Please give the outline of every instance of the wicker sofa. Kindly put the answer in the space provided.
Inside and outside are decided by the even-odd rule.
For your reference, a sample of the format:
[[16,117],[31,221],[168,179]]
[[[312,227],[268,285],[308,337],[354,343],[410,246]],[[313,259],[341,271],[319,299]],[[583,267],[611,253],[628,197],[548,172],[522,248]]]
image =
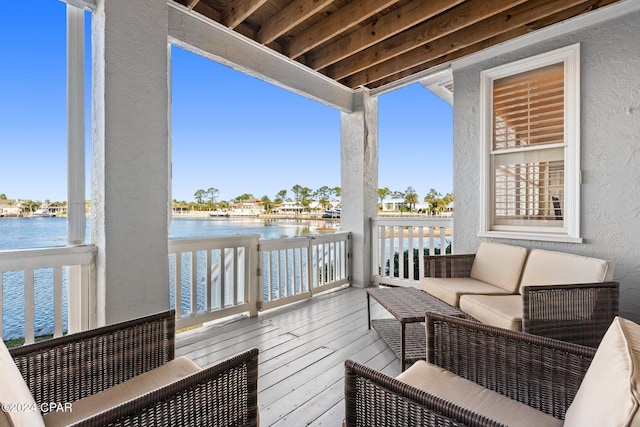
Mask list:
[[596,347],[614,317],[618,314],[619,294],[619,284],[612,281],[614,266],[611,261],[540,249],[528,250],[522,247],[483,241],[475,254],[436,256],[425,256],[425,275],[420,286],[424,291],[444,301],[483,323],[508,329],[525,332]]
[[258,426],[257,381],[258,349],[253,349],[209,368],[203,369],[185,357],[174,358],[175,312],[172,310],[159,314],[7,350],[0,340],[0,400],[3,410],[0,414],[0,426],[60,426],[65,425],[100,426],[109,425],[252,426]]
[[346,427],[409,426],[551,426],[631,426],[640,424],[640,368],[640,326],[627,320],[616,317],[606,333],[598,349],[487,325],[469,320],[427,313],[427,361],[418,361],[396,379],[349,360],[345,362],[345,423]]

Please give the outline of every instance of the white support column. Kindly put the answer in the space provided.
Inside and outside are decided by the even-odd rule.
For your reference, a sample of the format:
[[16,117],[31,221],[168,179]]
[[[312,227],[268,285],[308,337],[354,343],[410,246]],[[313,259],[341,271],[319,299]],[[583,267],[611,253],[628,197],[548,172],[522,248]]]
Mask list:
[[370,218],[377,216],[378,158],[378,101],[376,97],[372,97],[367,90],[358,90],[354,95],[354,112],[350,113],[341,112],[341,181],[342,195],[341,228],[352,233],[351,285],[359,287],[365,287],[370,285],[372,280],[372,250]]
[[[85,113],[84,68],[85,64],[84,53],[84,10],[71,5],[66,5],[67,54],[67,151],[68,155],[67,166],[67,245],[84,245],[86,225],[85,198]],[[86,286],[89,282],[83,281],[82,266],[73,266],[68,268],[68,332],[73,333],[88,329],[90,325],[95,324],[95,312],[92,308],[93,301],[89,301]]]
[[68,234],[67,241],[69,245],[84,244],[86,224],[85,205],[85,121],[84,110],[85,106],[84,93],[84,11],[74,6],[66,5],[67,27],[67,104],[68,186],[67,206]]
[[92,22],[93,70],[93,152],[92,197],[92,240],[99,247],[96,261],[97,279],[97,308],[99,324],[109,324],[164,310],[169,307],[168,270],[168,185],[169,179],[167,53],[167,0],[97,0]]

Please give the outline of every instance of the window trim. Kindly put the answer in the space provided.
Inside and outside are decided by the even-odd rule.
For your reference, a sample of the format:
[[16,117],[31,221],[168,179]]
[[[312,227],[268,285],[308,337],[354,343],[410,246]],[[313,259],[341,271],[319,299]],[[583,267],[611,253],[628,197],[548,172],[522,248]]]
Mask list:
[[[480,135],[482,148],[481,159],[480,237],[535,240],[578,243],[583,241],[580,234],[580,187],[581,181],[580,158],[580,43],[551,51],[482,71],[480,86]],[[492,200],[491,150],[492,146],[493,84],[494,80],[553,64],[564,62],[565,112],[564,122],[566,147],[564,152],[565,168],[565,199],[564,226],[557,230],[541,230],[535,227],[524,227],[520,230],[508,231],[499,231],[492,229],[492,216],[493,211]]]

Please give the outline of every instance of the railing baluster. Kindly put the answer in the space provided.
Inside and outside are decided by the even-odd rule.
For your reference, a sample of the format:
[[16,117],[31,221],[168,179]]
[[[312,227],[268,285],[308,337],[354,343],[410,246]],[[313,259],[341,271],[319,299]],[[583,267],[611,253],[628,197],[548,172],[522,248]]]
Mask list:
[[435,243],[434,234],[435,232],[434,227],[429,227],[429,254],[430,256],[435,255]]
[[183,318],[182,303],[182,255],[180,252],[175,254],[175,264],[174,297],[174,301],[177,319]]
[[263,253],[266,254],[267,260],[268,262],[263,264],[266,265],[265,270],[262,271],[262,276],[267,277],[268,285],[268,301],[272,301],[272,289],[273,283],[272,276],[271,271],[272,273],[272,254],[268,250]]
[[424,254],[424,226],[419,226],[418,229],[418,259],[419,273],[418,282],[424,276],[425,272],[424,262],[420,262],[423,258]]
[[3,277],[3,273],[4,272],[0,271],[0,336],[3,336],[3,309],[2,311],[3,303],[3,296],[4,292]]
[[212,297],[213,293],[212,284],[212,275],[211,271],[212,267],[212,250],[208,248],[205,252],[205,267],[204,265],[205,273],[204,298],[204,304],[205,312],[210,312],[212,308]]
[[398,242],[399,247],[398,254],[398,269],[399,273],[398,278],[400,279],[404,279],[404,229],[401,225],[398,228],[398,238],[399,244]]
[[191,315],[195,315],[198,312],[197,307],[197,299],[198,295],[197,288],[197,269],[198,271],[197,262],[197,252],[192,250],[191,255],[191,271],[190,276],[191,280],[190,305],[190,311]]
[[62,288],[63,284],[62,275],[62,267],[58,267],[53,269],[54,275],[54,293],[53,297],[54,311],[54,337],[62,336],[63,332],[63,295]]
[[35,293],[34,286],[34,269],[28,269],[24,271],[24,288],[25,310],[25,344],[29,344],[35,342],[34,312],[34,297]]
[[219,285],[220,305],[220,309],[226,307],[226,295],[225,291],[226,285],[226,248],[222,248],[220,251],[219,267],[220,287]]
[[290,287],[291,287],[289,269],[290,262],[290,258],[289,254],[290,252],[289,248],[284,250],[284,255],[285,263],[283,267],[284,273],[284,282],[285,296],[289,296],[293,294],[292,293]]
[[387,239],[386,234],[388,230],[386,226],[378,227],[374,226],[374,228],[378,228],[381,232],[380,233],[380,252],[378,256],[379,261],[379,265],[380,271],[374,270],[373,273],[374,275],[378,274],[381,276],[387,276],[385,269],[386,265],[386,249],[385,251],[386,246],[385,244]]
[[240,288],[241,266],[239,262],[239,249],[240,248],[236,247],[232,249],[234,254],[233,256],[234,270],[235,271],[233,279],[233,283],[234,305],[238,305],[240,302]]

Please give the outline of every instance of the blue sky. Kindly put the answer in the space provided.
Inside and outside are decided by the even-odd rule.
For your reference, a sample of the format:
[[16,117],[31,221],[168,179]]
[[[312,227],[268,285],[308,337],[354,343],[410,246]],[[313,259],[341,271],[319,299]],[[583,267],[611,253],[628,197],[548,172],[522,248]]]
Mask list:
[[[245,193],[273,198],[277,192],[298,184],[315,190],[321,186],[340,186],[340,120],[338,111],[317,103],[178,48],[172,49],[172,123],[173,199],[191,201],[197,189],[219,188],[221,200],[229,200]],[[37,7],[25,12],[18,2],[3,2],[0,18],[0,154],[0,191],[9,198],[66,200],[65,7],[59,0],[40,0]],[[452,191],[452,108],[418,84],[380,96],[379,102],[379,186],[403,192],[411,185],[421,198],[432,188],[444,193]],[[87,198],[90,199],[90,140],[87,132]]]

